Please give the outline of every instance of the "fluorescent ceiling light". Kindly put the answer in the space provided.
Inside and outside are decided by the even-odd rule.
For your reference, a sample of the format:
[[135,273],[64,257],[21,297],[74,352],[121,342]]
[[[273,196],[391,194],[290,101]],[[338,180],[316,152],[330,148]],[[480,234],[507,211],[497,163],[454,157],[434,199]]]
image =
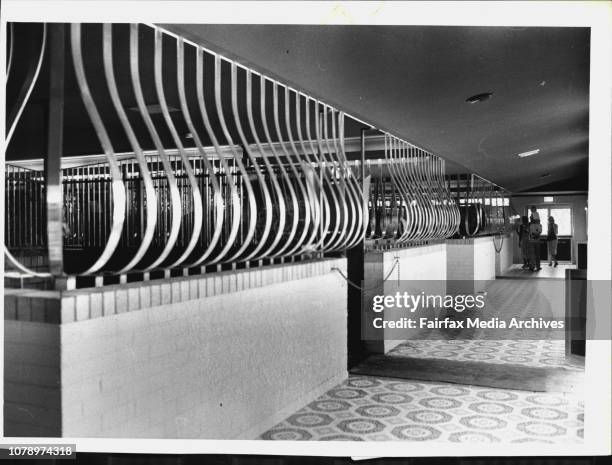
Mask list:
[[540,149],[536,149],[531,151],[519,153],[518,156],[522,158],[537,154],[540,152]]

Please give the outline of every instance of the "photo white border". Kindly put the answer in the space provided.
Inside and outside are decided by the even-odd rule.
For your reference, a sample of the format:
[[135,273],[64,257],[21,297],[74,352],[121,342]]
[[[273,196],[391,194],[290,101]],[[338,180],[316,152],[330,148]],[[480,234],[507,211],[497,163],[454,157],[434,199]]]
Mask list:
[[[3,0],[0,7],[0,37],[6,37],[6,21],[185,23],[248,24],[323,24],[522,26],[591,27],[591,55],[590,94],[588,251],[590,258],[588,273],[589,279],[610,280],[611,248],[611,137],[610,93],[612,48],[610,43],[612,8],[609,2],[560,1],[496,2],[313,2],[155,1],[105,1]],[[611,451],[611,341],[587,341],[585,396],[585,438],[583,444],[457,444],[434,442],[419,443],[402,441],[376,442],[318,442],[217,440],[39,438],[1,438],[0,443],[77,443],[77,451],[191,454],[196,453],[239,454],[348,456],[479,456],[608,455]],[[0,52],[0,101],[5,102],[5,78],[6,48],[3,43]],[[0,112],[0,127],[5,127],[4,107]],[[4,154],[4,132],[0,136],[0,148]],[[600,310],[609,318],[609,308]],[[0,350],[0,364],[3,360],[3,346]]]

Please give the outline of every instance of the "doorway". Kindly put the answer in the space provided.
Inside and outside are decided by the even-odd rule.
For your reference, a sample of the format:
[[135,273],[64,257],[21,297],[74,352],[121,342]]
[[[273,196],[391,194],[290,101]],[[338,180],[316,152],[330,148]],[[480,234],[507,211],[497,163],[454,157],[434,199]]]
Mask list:
[[[542,235],[540,241],[540,260],[544,261],[548,259],[546,242],[547,236],[547,225],[548,219],[551,215],[558,226],[558,233],[557,260],[571,262],[573,258],[572,256],[573,222],[573,214],[571,206],[568,205],[550,204],[535,205],[542,224]],[[525,215],[529,216],[531,214],[527,206]]]

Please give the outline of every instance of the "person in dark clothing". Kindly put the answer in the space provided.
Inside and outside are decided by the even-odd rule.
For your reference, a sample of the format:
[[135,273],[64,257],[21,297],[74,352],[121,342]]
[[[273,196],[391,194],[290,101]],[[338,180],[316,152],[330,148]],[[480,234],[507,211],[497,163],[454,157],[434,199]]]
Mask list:
[[558,225],[554,221],[554,217],[549,216],[548,220],[547,243],[549,266],[553,266],[554,261],[554,267],[558,267],[557,255],[558,233]]
[[523,261],[522,269],[526,269],[530,267],[529,252],[529,221],[527,216],[521,216],[521,223],[518,228],[517,231],[519,238],[519,248],[520,248]]
[[[531,219],[529,226],[529,238],[528,242],[529,246],[530,266],[529,270],[536,271],[541,271],[540,260],[540,238],[542,231],[542,227],[540,223],[539,216],[532,214]],[[532,210],[536,209],[534,207]]]

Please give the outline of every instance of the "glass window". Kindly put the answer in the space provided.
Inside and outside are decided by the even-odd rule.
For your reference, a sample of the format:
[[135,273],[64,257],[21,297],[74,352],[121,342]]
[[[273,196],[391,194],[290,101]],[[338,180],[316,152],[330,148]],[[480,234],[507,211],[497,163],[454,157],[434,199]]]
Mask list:
[[[558,236],[572,236],[572,227],[571,208],[567,207],[552,207],[538,206],[537,211],[540,217],[540,222],[542,225],[542,236],[546,236],[548,227],[547,226],[549,216],[552,216],[558,226]],[[528,207],[527,212],[528,217],[532,214]]]
[[554,218],[555,222],[558,226],[558,235],[566,235],[568,236],[572,234],[571,213],[571,208],[550,208],[550,215]]

